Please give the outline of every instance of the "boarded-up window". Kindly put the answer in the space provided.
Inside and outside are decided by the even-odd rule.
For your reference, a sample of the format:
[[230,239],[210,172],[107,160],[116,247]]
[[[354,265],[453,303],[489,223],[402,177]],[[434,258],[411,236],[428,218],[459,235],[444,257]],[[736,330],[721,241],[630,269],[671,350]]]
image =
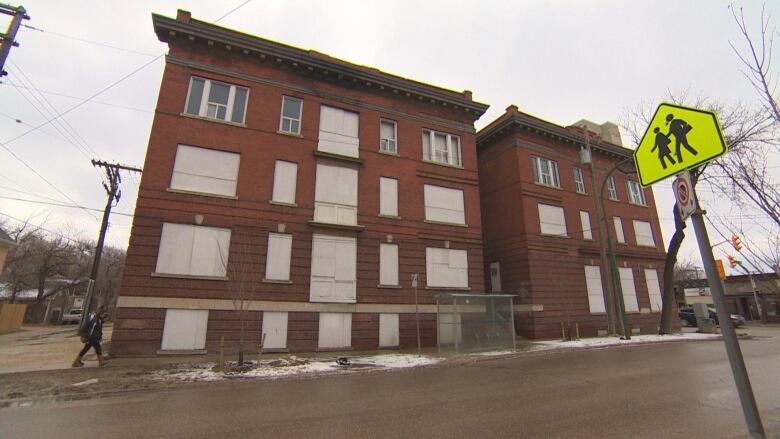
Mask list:
[[286,347],[287,336],[288,314],[287,312],[267,312],[263,312],[262,321],[262,333],[265,337],[263,347],[263,349],[285,349]]
[[383,313],[380,314],[379,347],[399,347],[399,314],[387,314]]
[[565,222],[564,209],[561,207],[548,205],[539,203],[538,207],[540,222],[540,233],[546,235],[567,236],[566,224]]
[[226,273],[231,233],[229,229],[179,224],[163,223],[161,238],[156,268],[157,273],[224,277]]
[[379,283],[382,285],[394,286],[398,285],[398,246],[394,244],[388,244],[382,243],[380,246],[380,279]]
[[310,295],[310,302],[333,302],[354,303],[356,299],[356,238],[351,238],[314,234],[312,240],[312,249]]
[[637,245],[642,246],[655,247],[654,240],[650,223],[645,221],[634,220],[633,223]]
[[398,200],[397,189],[398,181],[392,178],[380,177],[380,215],[394,216],[398,216]]
[[459,250],[428,247],[426,251],[427,286],[434,287],[468,288],[468,263],[466,250]]
[[229,196],[235,196],[240,156],[239,154],[184,145],[178,145],[170,186],[171,189]]
[[351,329],[352,315],[348,313],[319,313],[319,327],[318,348],[322,349],[343,348],[351,347]]
[[297,164],[290,162],[277,160],[275,165],[272,200],[276,202],[295,204],[297,176]]
[[205,344],[206,333],[208,318],[208,310],[196,310],[168,309],[166,311],[161,348],[163,350],[188,350],[205,349]]
[[357,224],[358,178],[358,171],[352,168],[332,165],[318,164],[316,178],[314,219],[320,222],[351,225]]
[[426,220],[458,224],[465,224],[464,201],[463,191],[459,189],[455,189],[429,185],[424,185],[425,216]]
[[582,230],[583,239],[592,240],[593,238],[590,220],[589,213],[586,211],[580,211],[580,214]]
[[623,228],[622,223],[622,219],[619,217],[613,217],[613,221],[615,230],[616,239],[618,243],[621,243],[625,244],[626,242]]
[[600,270],[600,266],[594,266],[584,265],[585,271],[586,285],[588,296],[590,313],[604,313],[606,310],[604,300],[603,288]]
[[637,298],[632,269],[630,268],[624,267],[619,269],[621,286],[625,309],[628,312],[636,312],[639,310],[638,305]]
[[269,233],[267,254],[266,261],[266,269],[265,278],[269,280],[290,280],[290,269],[291,255],[292,235],[275,233]]
[[351,112],[336,108],[322,105],[320,112],[320,121],[318,150],[331,153],[354,157],[359,157],[359,140],[358,136],[359,118],[358,113]]
[[645,269],[644,272],[647,285],[648,293],[650,301],[651,309],[653,312],[657,312],[661,311],[662,305],[662,297],[658,277],[656,270],[652,269]]

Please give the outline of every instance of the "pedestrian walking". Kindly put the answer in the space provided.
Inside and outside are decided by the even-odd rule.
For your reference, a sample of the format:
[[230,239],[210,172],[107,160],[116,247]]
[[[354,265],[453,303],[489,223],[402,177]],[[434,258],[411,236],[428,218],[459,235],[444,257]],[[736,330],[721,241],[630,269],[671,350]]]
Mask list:
[[675,160],[671,157],[671,151],[669,145],[671,141],[668,136],[662,133],[658,127],[655,127],[653,131],[656,135],[655,144],[651,150],[651,152],[658,150],[659,159],[664,169],[668,168],[664,160],[669,160],[672,165],[676,164]]
[[107,361],[103,355],[101,345],[103,324],[107,316],[106,306],[102,305],[98,309],[96,313],[93,313],[88,316],[87,331],[87,340],[83,348],[73,362],[72,367],[81,367],[85,365],[81,360],[91,347],[95,350],[99,364],[99,366],[103,366]]
[[688,133],[694,128],[683,119],[675,119],[673,114],[668,114],[666,118],[666,124],[669,125],[669,132],[666,137],[673,135],[675,138],[675,151],[678,164],[683,162],[681,147],[682,146],[690,152],[694,156],[698,154],[695,148],[689,144],[687,137]]

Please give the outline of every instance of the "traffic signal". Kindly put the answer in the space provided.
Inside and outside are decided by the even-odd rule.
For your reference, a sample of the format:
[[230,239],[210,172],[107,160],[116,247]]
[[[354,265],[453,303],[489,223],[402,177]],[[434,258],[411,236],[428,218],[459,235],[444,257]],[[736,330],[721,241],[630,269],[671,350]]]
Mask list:
[[737,264],[737,262],[733,256],[729,255],[728,258],[729,263],[731,267],[732,268],[736,268]]
[[740,238],[735,234],[734,233],[731,237],[731,242],[736,251],[741,251],[742,247],[742,244]]

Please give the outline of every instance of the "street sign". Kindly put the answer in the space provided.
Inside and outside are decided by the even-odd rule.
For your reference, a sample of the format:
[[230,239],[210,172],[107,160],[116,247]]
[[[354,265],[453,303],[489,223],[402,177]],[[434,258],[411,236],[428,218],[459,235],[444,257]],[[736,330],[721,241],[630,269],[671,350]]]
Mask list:
[[676,200],[678,209],[682,220],[685,221],[696,209],[696,200],[691,185],[689,172],[685,171],[678,178],[674,180],[672,187]]
[[715,113],[668,103],[662,103],[658,107],[642,139],[633,154],[640,182],[645,187],[686,170],[691,169],[725,154],[728,150]]

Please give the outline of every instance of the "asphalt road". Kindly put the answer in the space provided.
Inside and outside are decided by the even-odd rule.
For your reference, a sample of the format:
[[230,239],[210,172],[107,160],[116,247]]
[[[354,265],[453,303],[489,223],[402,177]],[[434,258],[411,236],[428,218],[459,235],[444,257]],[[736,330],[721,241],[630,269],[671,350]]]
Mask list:
[[[659,344],[585,351],[532,354],[442,367],[308,379],[231,382],[192,386],[176,390],[129,394],[121,397],[0,409],[0,438],[80,437],[131,438],[164,437],[212,438],[217,437],[424,437],[428,438],[479,437],[695,437],[718,438],[747,436],[744,422],[722,341]],[[741,342],[768,437],[780,437],[780,328],[762,329],[755,339]]]

